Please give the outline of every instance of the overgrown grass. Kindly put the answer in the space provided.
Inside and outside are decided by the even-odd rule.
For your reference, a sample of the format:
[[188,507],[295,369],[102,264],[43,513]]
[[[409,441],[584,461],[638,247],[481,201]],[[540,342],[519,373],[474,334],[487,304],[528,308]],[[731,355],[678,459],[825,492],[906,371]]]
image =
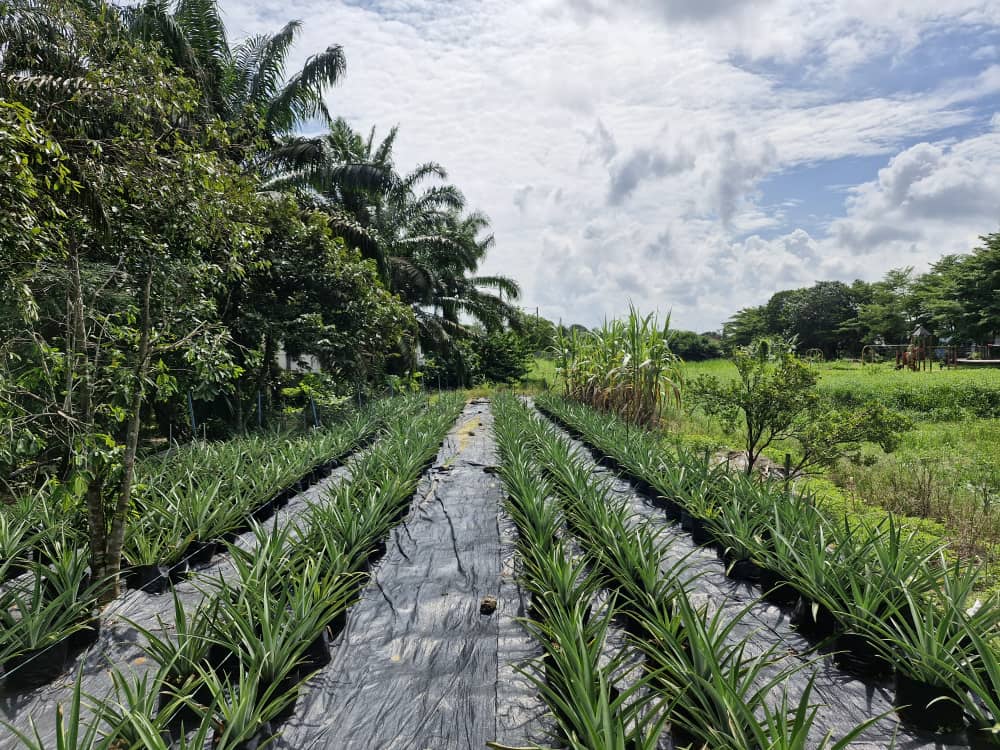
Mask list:
[[[874,446],[866,446],[863,463],[842,462],[824,477],[812,483],[829,502],[859,513],[870,505],[916,518],[927,519],[929,532],[941,531],[960,555],[984,561],[995,584],[1000,577],[1000,370],[951,369],[926,372],[895,371],[890,365],[863,366],[855,362],[817,363],[821,373],[819,387],[837,403],[848,407],[874,399],[913,418],[916,427],[905,434],[895,452],[888,454]],[[697,412],[673,410],[664,421],[681,442],[736,446],[735,436]],[[708,373],[720,378],[735,377],[735,369],[726,359],[684,364],[686,378]],[[771,459],[780,463],[786,451],[794,453],[793,445],[776,445],[767,453]]]
[[[888,407],[936,421],[953,420],[972,417],[993,419],[1000,418],[1000,369],[938,369],[920,372],[896,370],[889,364],[867,365],[851,362],[834,361],[814,364],[820,373],[819,385],[822,392],[840,405],[853,407],[875,399]],[[686,379],[706,373],[724,379],[735,377],[737,371],[727,359],[684,364]]]

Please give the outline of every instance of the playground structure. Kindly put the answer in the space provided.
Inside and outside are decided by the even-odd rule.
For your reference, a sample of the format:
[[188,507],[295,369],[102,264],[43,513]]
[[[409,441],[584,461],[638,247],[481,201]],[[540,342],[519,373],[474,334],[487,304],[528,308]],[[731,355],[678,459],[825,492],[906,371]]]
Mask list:
[[[911,344],[870,344],[864,346],[861,353],[861,361],[864,365],[876,363],[878,354],[884,350],[894,356],[895,362],[895,369],[909,369],[913,371],[929,371],[933,368],[934,360],[928,348]],[[948,366],[952,364],[947,354],[942,358],[937,359],[939,368]]]
[[[910,336],[910,342],[906,344],[870,344],[863,347],[861,354],[862,364],[874,364],[876,355],[879,350],[887,350],[895,354],[895,369],[909,369],[913,371],[932,371],[934,360],[932,353],[933,336],[928,330],[919,324]],[[939,368],[949,364],[949,359],[945,351],[945,357],[939,357]]]
[[911,335],[909,344],[870,344],[862,347],[861,358],[862,364],[874,364],[880,352],[886,351],[895,357],[895,369],[909,369],[913,371],[931,371],[936,361],[939,369],[953,367],[1000,367],[1000,344],[992,343],[978,345],[960,346],[952,344],[934,344],[932,335],[921,325]]

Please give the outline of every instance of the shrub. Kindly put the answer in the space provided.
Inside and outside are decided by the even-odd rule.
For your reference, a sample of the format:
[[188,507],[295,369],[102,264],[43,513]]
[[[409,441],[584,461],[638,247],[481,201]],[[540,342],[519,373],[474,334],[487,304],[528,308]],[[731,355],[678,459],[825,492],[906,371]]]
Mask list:
[[531,363],[532,351],[529,343],[512,330],[488,334],[480,339],[478,347],[480,363],[480,375],[484,380],[499,383],[515,383],[528,373]]

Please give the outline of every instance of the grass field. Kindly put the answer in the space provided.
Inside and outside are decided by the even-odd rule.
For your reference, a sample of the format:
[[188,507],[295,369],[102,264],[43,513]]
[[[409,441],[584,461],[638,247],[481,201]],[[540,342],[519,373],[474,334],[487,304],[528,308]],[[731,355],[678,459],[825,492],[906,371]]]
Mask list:
[[[880,507],[921,520],[925,530],[948,537],[957,553],[969,559],[980,559],[991,569],[991,578],[1000,584],[1000,370],[957,369],[926,372],[896,371],[887,365],[863,366],[857,363],[835,362],[814,365],[820,370],[820,390],[845,407],[875,399],[910,416],[914,425],[891,455],[874,446],[866,446],[862,463],[843,461],[826,475],[812,480],[811,485],[830,500],[858,512]],[[668,431],[687,444],[733,449],[739,447],[739,437],[697,411],[682,409],[669,411],[664,420]],[[706,374],[722,378],[735,377],[735,369],[727,359],[684,364],[685,380]],[[554,363],[538,359],[526,383],[530,390],[558,386]],[[793,446],[777,445],[767,455],[780,463],[786,451],[794,452]]]

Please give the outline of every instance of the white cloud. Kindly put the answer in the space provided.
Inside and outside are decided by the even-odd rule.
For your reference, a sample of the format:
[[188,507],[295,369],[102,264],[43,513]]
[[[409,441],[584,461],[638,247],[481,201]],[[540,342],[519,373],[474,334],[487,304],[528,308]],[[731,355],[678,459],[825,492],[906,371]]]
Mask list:
[[895,265],[923,264],[949,252],[966,252],[975,244],[977,236],[996,229],[1000,222],[1000,132],[994,131],[953,144],[919,143],[894,156],[885,168],[879,170],[877,179],[853,188],[847,202],[847,214],[831,226],[831,246],[834,251],[846,251],[871,258],[897,258]]
[[[516,4],[499,0],[385,0],[364,3],[329,0],[267,0],[250,5],[223,0],[231,35],[276,30],[288,17],[306,20],[293,65],[315,50],[340,42],[348,58],[347,78],[327,97],[330,109],[360,127],[401,125],[395,153],[402,169],[429,158],[443,163],[471,203],[492,217],[498,245],[483,270],[513,275],[523,284],[524,304],[546,315],[592,324],[625,310],[629,298],[644,308],[673,309],[676,324],[699,329],[717,326],[738,307],[761,302],[774,290],[823,278],[874,277],[891,266],[924,262],[951,248],[966,249],[977,234],[997,228],[996,190],[998,116],[978,109],[1000,93],[1000,66],[971,68],[963,79],[928,82],[922,94],[872,92],[841,102],[825,82],[850,76],[859,66],[889,54],[905,61],[905,53],[937,30],[1000,25],[1000,3],[983,0],[761,0],[525,0]],[[788,205],[763,205],[760,183],[774,173],[851,156],[884,156],[886,166],[876,178],[850,189],[841,216],[827,228],[786,226]],[[959,142],[934,143],[937,130],[958,127],[994,130]],[[786,86],[771,64],[792,65],[803,75],[795,86]],[[829,191],[817,184],[814,193],[795,196],[806,206]]]

